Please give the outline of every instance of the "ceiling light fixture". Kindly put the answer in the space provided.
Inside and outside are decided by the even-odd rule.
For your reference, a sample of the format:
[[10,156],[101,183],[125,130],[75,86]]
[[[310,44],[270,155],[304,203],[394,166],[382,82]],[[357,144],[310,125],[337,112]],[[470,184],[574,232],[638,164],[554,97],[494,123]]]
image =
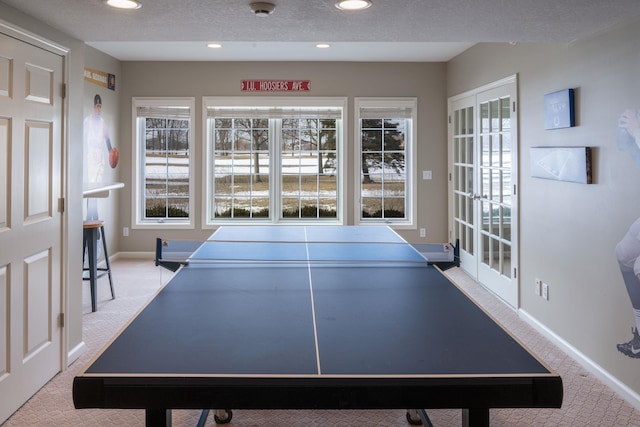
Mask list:
[[220,43],[209,43],[208,42],[207,47],[214,49],[217,49],[222,48],[222,44]]
[[314,46],[317,48],[322,49],[326,49],[331,47],[331,45],[327,43],[318,43]]
[[273,13],[275,9],[275,5],[271,3],[267,2],[255,2],[250,4],[251,9],[256,16],[261,17],[266,17]]
[[371,6],[372,2],[369,0],[342,0],[336,2],[335,5],[338,9],[345,10],[362,10],[367,8]]
[[139,1],[133,0],[104,0],[105,3],[110,6],[115,8],[124,9],[130,9],[128,10],[138,9],[142,7],[142,5]]

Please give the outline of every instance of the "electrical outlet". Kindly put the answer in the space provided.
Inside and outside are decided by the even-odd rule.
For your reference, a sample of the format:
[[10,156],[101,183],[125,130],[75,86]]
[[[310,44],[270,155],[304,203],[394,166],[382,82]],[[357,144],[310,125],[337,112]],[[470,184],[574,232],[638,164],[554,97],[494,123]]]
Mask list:
[[549,286],[548,284],[543,282],[542,285],[542,298],[546,300],[549,300]]
[[534,291],[537,296],[541,296],[541,287],[542,281],[538,278],[536,278],[535,281],[535,286]]
[[420,228],[419,233],[420,233],[420,237],[426,237],[426,229],[424,228]]
[[127,227],[123,227],[123,235],[124,237],[128,237],[129,235],[129,228]]

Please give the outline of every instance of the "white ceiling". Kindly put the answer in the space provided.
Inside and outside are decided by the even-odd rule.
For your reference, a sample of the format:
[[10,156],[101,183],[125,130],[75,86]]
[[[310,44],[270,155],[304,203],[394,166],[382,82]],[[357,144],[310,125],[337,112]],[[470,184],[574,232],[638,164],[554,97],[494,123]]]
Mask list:
[[[584,38],[608,28],[640,17],[640,0],[373,0],[373,5],[364,11],[348,12],[334,8],[334,0],[271,0],[276,6],[274,14],[263,18],[254,15],[249,5],[253,0],[141,0],[143,8],[132,11],[112,10],[100,0],[0,0],[0,4],[8,5],[88,44],[120,60],[176,60],[187,61],[246,60],[365,61],[446,61],[478,42],[505,42],[509,43],[542,42],[567,43]],[[318,49],[313,46],[318,42],[328,42],[333,46],[329,49]],[[207,42],[221,42],[223,49],[206,48]]]

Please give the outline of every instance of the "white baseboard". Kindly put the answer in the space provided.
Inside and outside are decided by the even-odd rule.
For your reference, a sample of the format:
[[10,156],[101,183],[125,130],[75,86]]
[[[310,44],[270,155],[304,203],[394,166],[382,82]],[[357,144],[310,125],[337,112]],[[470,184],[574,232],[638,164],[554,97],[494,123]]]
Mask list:
[[119,252],[109,257],[110,261],[114,261],[118,259],[147,259],[151,260],[155,259],[155,252]]
[[518,312],[519,317],[560,348],[578,363],[597,378],[617,393],[637,410],[640,410],[640,395],[612,375],[601,366],[585,355],[539,322],[524,310],[520,309]]
[[87,352],[87,347],[83,340],[81,342],[68,352],[67,359],[67,366],[69,366],[75,362],[86,350]]

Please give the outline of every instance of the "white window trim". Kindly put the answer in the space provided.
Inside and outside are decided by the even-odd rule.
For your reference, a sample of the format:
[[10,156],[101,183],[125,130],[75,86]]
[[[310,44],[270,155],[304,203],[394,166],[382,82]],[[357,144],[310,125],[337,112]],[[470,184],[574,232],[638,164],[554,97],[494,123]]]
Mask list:
[[[260,97],[226,97],[202,96],[202,125],[204,152],[202,163],[203,176],[202,187],[202,229],[213,229],[223,225],[254,225],[277,224],[314,225],[323,224],[345,224],[344,206],[348,195],[346,191],[346,159],[345,155],[347,142],[346,127],[348,120],[348,97]],[[324,219],[320,220],[280,219],[275,217],[267,220],[254,219],[226,221],[221,219],[213,221],[209,220],[211,201],[208,195],[212,172],[208,160],[211,156],[211,145],[209,129],[207,129],[207,110],[209,106],[228,107],[337,107],[342,108],[342,119],[337,125],[337,131],[341,137],[341,144],[337,149],[340,160],[338,167],[339,172],[337,185],[338,193],[335,220]],[[273,150],[277,148],[270,148],[270,152],[273,159]]]
[[[416,229],[417,207],[417,147],[418,143],[417,134],[417,98],[413,97],[355,97],[354,102],[354,160],[353,167],[354,173],[353,177],[355,185],[354,210],[354,220],[356,225],[369,224],[386,224],[398,229]],[[407,132],[410,140],[406,149],[406,154],[409,158],[405,165],[407,181],[405,185],[407,209],[405,219],[399,219],[361,220],[361,202],[362,196],[361,191],[360,174],[362,169],[360,112],[361,108],[381,108],[410,108],[412,112],[410,127]]]
[[[195,122],[195,97],[132,97],[132,104],[132,181],[133,185],[132,198],[131,223],[133,229],[195,229],[194,197],[196,184],[195,180],[195,155],[196,151]],[[144,197],[142,186],[142,172],[144,168],[144,157],[140,155],[141,150],[138,144],[137,111],[137,106],[184,106],[189,107],[190,115],[190,163],[189,178],[190,182],[189,191],[189,218],[154,222],[148,221],[143,221],[140,202]]]

